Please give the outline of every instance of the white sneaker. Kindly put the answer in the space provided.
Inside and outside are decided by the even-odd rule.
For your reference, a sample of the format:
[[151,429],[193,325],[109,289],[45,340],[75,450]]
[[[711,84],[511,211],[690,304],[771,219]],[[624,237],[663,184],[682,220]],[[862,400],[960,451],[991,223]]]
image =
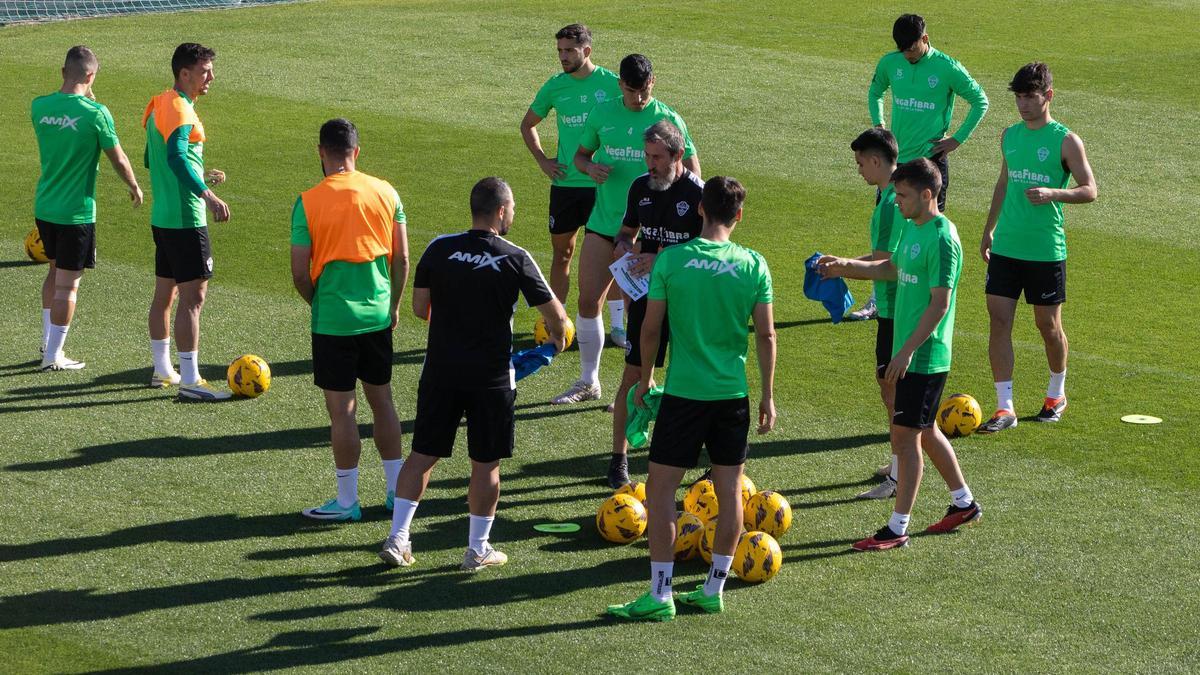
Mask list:
[[488,552],[482,555],[478,554],[473,550],[468,547],[465,553],[464,561],[460,567],[461,570],[474,572],[487,567],[504,565],[508,559],[507,555],[493,548],[489,548]]
[[55,360],[44,356],[43,357],[40,368],[43,371],[58,371],[81,370],[87,365],[83,362],[74,360],[69,358],[64,355]]
[[192,384],[181,384],[178,395],[180,399],[185,399],[203,401],[218,401],[230,399],[232,397],[232,393],[226,390],[218,390],[209,385],[206,380],[202,379],[197,382]]
[[610,333],[610,338],[615,346],[624,349],[629,349],[628,336],[626,331],[624,328],[614,327]]
[[850,320],[858,321],[865,320],[871,320],[877,318],[878,312],[874,296],[872,296],[863,307],[856,311],[850,313],[846,318]]
[[160,375],[155,369],[149,384],[149,388],[165,388],[169,386],[179,385],[181,381],[181,377],[178,372],[174,371],[166,375]]
[[894,498],[898,484],[889,477],[871,489],[856,495],[856,499],[871,500]]
[[378,555],[386,564],[395,567],[409,566],[416,562],[412,554],[411,546],[411,542],[404,542],[401,546],[401,539],[400,535],[391,535],[385,541],[382,549]]
[[561,394],[551,400],[551,404],[558,405],[576,403],[600,399],[602,393],[599,383],[586,383],[579,379],[565,391]]

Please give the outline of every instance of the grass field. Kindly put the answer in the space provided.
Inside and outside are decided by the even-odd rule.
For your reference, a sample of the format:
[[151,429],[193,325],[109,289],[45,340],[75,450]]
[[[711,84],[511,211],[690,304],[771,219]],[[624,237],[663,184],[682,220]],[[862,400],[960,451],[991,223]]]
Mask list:
[[[1017,119],[1006,83],[1018,66],[1036,58],[1050,62],[1057,80],[1054,114],[1084,138],[1101,189],[1098,203],[1067,209],[1070,249],[1070,409],[1062,423],[955,441],[964,470],[988,517],[957,537],[917,537],[907,551],[846,556],[849,543],[880,526],[891,505],[853,501],[887,451],[883,415],[871,377],[874,325],[830,325],[820,305],[802,298],[802,261],[814,251],[863,254],[872,193],[857,176],[847,143],[868,124],[864,90],[900,8],[871,3],[573,3],[333,2],[2,28],[0,57],[0,408],[0,492],[11,516],[0,537],[0,670],[18,672],[163,669],[238,672],[272,669],[566,671],[1117,671],[1194,672],[1200,668],[1200,547],[1195,536],[1200,478],[1196,284],[1200,280],[1193,65],[1200,56],[1200,7],[1190,2],[926,2],[932,43],[964,62],[988,93],[993,107],[969,143],[955,153],[948,211],[968,253],[959,296],[951,390],[973,392],[987,411],[993,406],[978,242],[996,174],[999,130]],[[765,253],[774,273],[779,334],[778,429],[752,445],[747,471],[760,487],[784,492],[796,511],[780,576],[758,588],[730,582],[727,613],[652,626],[613,625],[598,616],[605,605],[640,595],[648,573],[645,541],[621,549],[601,542],[590,523],[602,496],[610,426],[602,407],[550,408],[543,403],[575,378],[579,357],[572,351],[520,387],[517,457],[504,465],[501,510],[492,536],[513,561],[470,578],[455,571],[466,538],[465,457],[441,465],[414,522],[415,568],[386,570],[374,555],[387,530],[382,473],[370,442],[363,450],[363,523],[339,527],[307,523],[297,512],[331,496],[333,485],[325,412],[310,375],[307,309],[290,288],[287,220],[296,194],[319,179],[315,131],[326,118],[347,115],[362,132],[361,169],[394,182],[405,203],[415,252],[435,235],[467,227],[467,190],[481,175],[502,174],[514,187],[519,213],[511,237],[548,264],[545,182],[519,139],[518,123],[538,86],[556,70],[552,33],[577,19],[593,26],[597,62],[613,68],[623,54],[640,50],[656,63],[658,96],[686,117],[707,175],[734,174],[751,193],[736,239]],[[153,270],[147,207],[134,213],[107,163],[100,178],[100,266],[85,277],[67,352],[89,362],[82,373],[36,373],[40,268],[22,261],[38,166],[27,103],[58,87],[61,58],[71,44],[88,43],[103,62],[95,93],[111,110],[144,186],[140,114],[148,98],[170,84],[169,53],[185,39],[217,48],[216,81],[197,107],[208,132],[206,163],[230,175],[220,193],[234,218],[212,228],[217,268],[203,322],[204,374],[219,381],[232,358],[252,351],[272,362],[274,388],[260,400],[187,407],[143,386],[150,374],[145,319]],[[1016,335],[1018,413],[1036,413],[1046,382],[1045,362],[1029,308],[1022,305]],[[396,331],[395,404],[410,430],[425,327],[410,317]],[[939,517],[948,497],[931,470],[913,516],[916,531]],[[546,520],[578,521],[584,531],[568,538],[537,534],[530,526]],[[676,587],[689,589],[706,568],[688,563],[676,569]],[[1135,411],[1165,418],[1154,428],[1123,425],[1118,417]],[[602,366],[607,390],[615,388],[619,352],[608,350]],[[524,341],[535,315],[523,307],[516,323]]]

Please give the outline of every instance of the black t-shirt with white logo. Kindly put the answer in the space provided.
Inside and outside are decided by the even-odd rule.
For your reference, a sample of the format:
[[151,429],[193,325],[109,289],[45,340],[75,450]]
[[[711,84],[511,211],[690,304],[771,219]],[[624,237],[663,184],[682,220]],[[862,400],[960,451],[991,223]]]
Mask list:
[[551,301],[553,295],[537,264],[527,251],[488,231],[470,230],[463,233],[438,237],[429,244],[416,266],[413,287],[430,289],[431,313],[426,356],[421,378],[443,386],[474,389],[514,389],[515,385],[511,363],[512,319],[520,293],[531,307]]
[[691,171],[684,169],[682,175],[665,191],[657,191],[649,188],[649,174],[644,174],[632,182],[628,195],[627,207],[623,220],[623,226],[641,228],[639,239],[642,243],[641,252],[646,253],[655,253],[661,248],[687,241],[699,235],[702,229],[702,220],[698,211],[703,189],[703,182]]

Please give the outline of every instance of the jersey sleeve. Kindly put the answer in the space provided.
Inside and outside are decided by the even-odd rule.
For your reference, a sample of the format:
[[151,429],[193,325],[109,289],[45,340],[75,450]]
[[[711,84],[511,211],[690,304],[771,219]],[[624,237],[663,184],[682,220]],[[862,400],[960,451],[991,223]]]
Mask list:
[[953,66],[951,80],[951,90],[966,101],[970,105],[970,110],[958,130],[953,134],[953,138],[960,143],[965,143],[982,120],[989,106],[988,98],[982,88],[962,65],[956,62]]
[[552,77],[538,90],[529,108],[531,110],[541,118],[546,118],[553,107],[551,88],[551,83],[554,81]]
[[436,244],[431,242],[418,261],[414,271],[413,288],[429,288],[431,281],[431,262],[432,258],[431,253]]
[[201,177],[196,173],[187,159],[187,153],[192,125],[184,124],[172,131],[166,145],[166,159],[168,166],[182,186],[198,197],[208,190]]
[[406,223],[406,217],[401,199],[394,187],[389,186],[396,205],[395,211],[393,217],[394,222],[401,223]]
[[302,198],[298,197],[294,205],[291,220],[291,245],[296,246],[311,246],[312,242],[305,210],[303,204]]
[[877,207],[874,215],[877,225],[874,231],[874,238],[871,244],[873,251],[883,251],[894,252],[898,243],[898,237],[893,236],[896,225],[895,220],[895,210],[894,202],[887,200],[882,200]]
[[528,305],[534,307],[547,303],[554,297],[540,269],[533,258],[527,252],[521,255],[519,271],[519,288]]
[[652,300],[666,300],[666,266],[664,263],[669,256],[664,250],[657,258],[651,270],[651,279],[647,294],[647,297]]
[[943,233],[938,240],[938,251],[936,256],[931,257],[930,282],[930,288],[949,288],[953,289],[961,271],[962,259],[962,249],[949,234]]
[[579,148],[586,151],[594,151],[599,148],[600,144],[598,133],[600,126],[600,122],[599,105],[588,116],[580,136]]
[[872,124],[878,126],[884,124],[884,111],[883,98],[890,85],[883,58],[881,58],[877,65],[868,89],[867,104],[870,117]]
[[771,273],[765,260],[760,254],[754,253],[758,264],[757,286],[755,302],[758,304],[771,304],[773,301],[773,289]]
[[640,228],[640,222],[638,216],[638,206],[637,187],[640,180],[636,179],[631,184],[627,194],[627,205],[622,220],[622,226],[631,228],[636,230]]
[[683,156],[685,159],[696,155],[696,149],[689,132],[686,124],[682,117],[677,112],[673,112],[670,121],[678,127],[683,136],[684,142],[684,152]]
[[99,146],[103,150],[109,150],[119,145],[119,140],[115,128],[115,123],[111,114],[107,107],[101,106],[96,120],[96,124]]

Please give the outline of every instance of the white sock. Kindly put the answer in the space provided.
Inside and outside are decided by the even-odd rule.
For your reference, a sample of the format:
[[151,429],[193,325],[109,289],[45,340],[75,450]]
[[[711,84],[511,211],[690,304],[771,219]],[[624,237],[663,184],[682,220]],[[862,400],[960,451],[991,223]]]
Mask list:
[[888,477],[892,482],[898,482],[898,456],[894,453],[891,457],[891,465]]
[[393,460],[382,460],[383,467],[385,475],[386,491],[394,491],[396,488],[397,477],[403,465],[404,460],[401,458]]
[[1065,384],[1066,370],[1060,373],[1055,373],[1051,371],[1047,391],[1046,398],[1060,398],[1065,396]]
[[723,588],[733,561],[733,556],[727,556],[712,554],[712,562],[709,574],[703,586],[703,590],[705,594],[711,596],[720,594],[723,590]]
[[591,318],[576,317],[576,340],[579,348],[581,369],[580,380],[586,383],[591,384],[598,382],[600,357],[604,346],[604,332],[603,321],[599,316]]
[[469,546],[477,555],[485,555],[491,548],[489,543],[490,529],[494,521],[494,517],[486,516],[478,516],[473,514],[469,516]]
[[152,357],[154,369],[157,374],[165,376],[173,374],[175,372],[170,359],[170,337],[159,340],[151,339]]
[[392,525],[390,536],[395,536],[399,535],[401,539],[401,546],[408,543],[409,539],[409,530],[418,505],[417,501],[398,498],[394,501]]
[[672,584],[673,562],[657,562],[651,561],[651,594],[658,602],[665,602],[672,598]]
[[961,508],[964,508],[970,505],[974,500],[973,495],[968,486],[964,484],[962,488],[950,492],[954,506]]
[[42,341],[41,343],[44,353],[46,349],[51,322],[51,310],[48,308],[42,308]]
[[63,346],[70,326],[60,326],[51,324],[48,333],[48,337],[44,359],[51,362],[55,361],[63,357]]
[[337,503],[343,508],[348,508],[358,501],[358,477],[359,471],[357,466],[351,469],[336,469],[335,471],[337,486]]
[[199,372],[198,355],[198,351],[184,352],[179,350],[178,354],[180,365],[181,384],[194,384],[199,382],[201,378]]
[[894,511],[889,519],[888,526],[893,533],[900,535],[906,534],[910,520],[910,514],[901,514]]
[[1014,411],[1013,394],[1013,380],[1008,381],[999,381],[994,383],[998,402],[997,406],[997,410],[1005,410]]
[[625,327],[624,318],[625,305],[623,300],[608,300],[608,304],[610,319],[610,323],[613,330]]

